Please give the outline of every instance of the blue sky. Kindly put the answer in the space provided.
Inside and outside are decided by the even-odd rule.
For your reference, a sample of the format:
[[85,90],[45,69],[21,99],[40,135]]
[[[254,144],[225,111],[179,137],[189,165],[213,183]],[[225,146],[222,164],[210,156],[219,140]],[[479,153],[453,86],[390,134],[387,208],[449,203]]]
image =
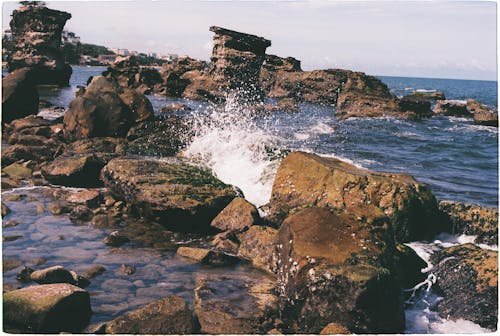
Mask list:
[[[267,52],[283,56],[292,56],[300,59],[305,70],[325,68],[341,68],[362,71],[375,75],[479,79],[497,79],[497,30],[496,26],[497,2],[477,1],[330,1],[326,0],[308,1],[217,1],[181,0],[153,1],[137,1],[47,1],[49,7],[70,12],[73,16],[66,27],[81,37],[83,42],[100,44],[112,47],[119,47],[146,52],[177,53],[208,60],[210,56],[212,33],[208,31],[209,26],[216,25],[265,37],[273,42]],[[18,7],[17,2],[3,2],[3,27],[7,27],[12,10]]]

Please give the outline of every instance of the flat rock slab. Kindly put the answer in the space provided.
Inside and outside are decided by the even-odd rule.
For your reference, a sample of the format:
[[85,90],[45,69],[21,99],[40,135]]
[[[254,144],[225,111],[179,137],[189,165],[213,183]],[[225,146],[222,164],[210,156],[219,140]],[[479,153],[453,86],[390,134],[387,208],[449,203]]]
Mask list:
[[64,331],[73,332],[77,332],[84,328],[89,321],[91,314],[90,302],[88,293],[80,288],[69,284],[49,284],[47,285],[32,286],[6,293],[3,296],[3,319],[6,330],[12,329],[35,333],[56,333]]
[[101,172],[101,177],[107,187],[116,195],[135,207],[138,212],[147,217],[154,219],[167,226],[181,231],[202,230],[207,230],[214,217],[235,197],[236,193],[233,187],[225,184],[216,178],[207,170],[187,164],[176,158],[157,159],[132,157],[112,159]]

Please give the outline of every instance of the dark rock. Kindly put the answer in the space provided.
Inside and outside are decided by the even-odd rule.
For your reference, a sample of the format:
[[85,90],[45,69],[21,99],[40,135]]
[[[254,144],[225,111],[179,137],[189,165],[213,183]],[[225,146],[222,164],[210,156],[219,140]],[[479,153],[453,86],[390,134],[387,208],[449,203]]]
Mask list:
[[10,242],[15,241],[21,238],[23,238],[23,236],[21,235],[13,235],[11,236],[3,236],[3,242]]
[[92,217],[92,223],[95,227],[102,228],[108,228],[113,227],[117,224],[118,224],[120,220],[112,214],[98,214]]
[[404,330],[405,318],[402,299],[394,264],[395,248],[388,218],[384,217],[382,211],[373,207],[367,206],[362,208],[350,209],[349,213],[333,213],[323,208],[308,208],[300,211],[286,219],[280,228],[278,241],[278,287],[283,298],[282,315],[289,319],[290,332],[299,333],[318,333],[329,323],[338,323],[354,333],[399,333]]
[[186,147],[193,134],[188,121],[176,116],[169,116],[164,118],[159,118],[155,120],[143,122],[131,128],[127,135],[129,142],[125,152],[131,154],[165,157],[174,155],[181,149]]
[[239,241],[235,234],[229,231],[225,231],[214,236],[211,242],[211,246],[216,250],[228,253],[234,255],[238,254],[239,245]]
[[104,266],[100,265],[94,265],[89,268],[89,269],[84,272],[83,271],[83,276],[89,279],[92,279],[100,275],[106,271],[106,269]]
[[31,278],[31,273],[35,272],[34,271],[32,268],[28,267],[25,266],[16,276],[16,280],[22,283],[27,283],[32,281]]
[[466,204],[458,202],[448,201],[439,201],[439,209],[444,212],[450,219],[453,224],[453,233],[460,234],[475,235],[479,236],[475,240],[476,243],[482,243],[492,245],[498,245],[498,209],[494,208],[489,208],[477,205]]
[[176,253],[180,256],[196,260],[203,264],[215,266],[225,266],[235,264],[240,260],[236,257],[225,253],[224,252],[211,250],[201,248],[187,247],[179,247]]
[[468,100],[466,107],[469,112],[474,113],[474,122],[479,125],[488,126],[498,127],[498,115],[497,111],[489,108],[485,105],[478,102],[472,99]]
[[396,245],[396,263],[397,271],[399,275],[399,281],[403,289],[408,289],[412,288],[419,283],[425,280],[426,276],[421,270],[428,266],[426,262],[421,258],[417,254],[414,250],[407,246],[403,244]]
[[10,26],[12,33],[14,49],[8,60],[8,65],[9,71],[21,68],[28,67],[33,69],[34,78],[35,84],[47,84],[67,86],[72,72],[71,68],[64,60],[61,49],[61,33],[67,20],[71,18],[71,14],[65,12],[49,9],[44,6],[33,6],[27,5],[13,11]]
[[31,69],[27,68],[23,68],[10,72],[6,77],[2,78],[2,124],[10,123],[13,120],[25,117],[29,115],[36,115],[38,112],[38,107],[39,97]]
[[59,148],[54,148],[50,144],[42,146],[30,146],[26,145],[16,144],[15,145],[3,146],[1,156],[3,165],[8,165],[14,163],[14,162],[31,160],[35,162],[40,163],[49,161],[53,160],[54,156],[59,152]]
[[135,117],[134,123],[136,123],[152,119],[154,116],[154,112],[152,104],[146,96],[133,89],[127,88],[122,88],[120,95],[121,100],[125,103],[132,112]]
[[123,235],[118,231],[112,231],[105,239],[104,237],[103,243],[109,246],[116,247],[120,246],[130,241],[131,240],[127,237]]
[[443,294],[444,299],[438,303],[437,310],[442,317],[453,320],[460,319],[468,320],[478,324],[482,327],[496,330],[498,319],[498,251],[484,250],[472,244],[466,244],[447,248],[433,254],[430,261],[434,266],[433,272],[437,277],[437,284]]
[[161,107],[161,113],[169,113],[182,112],[191,111],[192,109],[188,105],[179,103],[173,103]]
[[168,63],[164,63],[162,67],[161,74],[166,91],[166,95],[176,97],[181,97],[184,91],[191,81],[186,78],[181,78],[185,73],[193,71],[203,71],[207,67],[207,63],[203,61],[198,60],[185,56],[187,57],[179,57],[176,61]]
[[145,307],[128,313],[115,319],[115,320],[106,323],[105,329],[105,333],[112,334],[194,334],[197,330],[192,314],[187,305],[179,296],[168,296],[166,298],[153,302]]
[[410,175],[372,172],[368,170],[359,168],[335,158],[324,158],[313,154],[294,152],[285,157],[279,167],[274,181],[270,204],[270,211],[269,218],[278,223],[285,216],[295,209],[312,206],[343,210],[348,211],[353,207],[374,205],[390,218],[396,241],[401,242],[433,238],[435,234],[442,232],[451,232],[451,225],[439,211],[436,199],[427,186],[416,181]]
[[114,79],[121,87],[125,88],[136,89],[141,94],[148,94],[153,91],[157,92],[157,87],[164,81],[159,71],[151,67],[141,67],[138,62],[136,56],[124,56],[126,57],[119,56],[108,68],[106,72],[103,73],[106,77]]
[[9,207],[2,202],[1,205],[1,212],[2,218],[8,215],[11,211]]
[[181,230],[206,230],[213,219],[236,195],[234,189],[218,180],[207,170],[192,166],[174,158],[159,160],[155,159],[129,158],[118,158],[110,161],[102,171],[101,177],[105,184],[111,192],[135,207],[139,213],[152,219],[156,218],[169,227]]
[[[201,327],[201,333],[216,334],[264,334],[273,327],[272,319],[277,316],[277,297],[273,294],[274,280],[265,278],[251,279],[232,279],[228,277],[221,277],[213,279],[198,279],[195,291],[195,312]],[[271,323],[265,322],[271,319]]]
[[399,106],[402,112],[414,112],[417,118],[428,117],[432,116],[431,104],[428,100],[422,99],[417,99],[411,95],[402,98],[399,102]]
[[67,138],[72,140],[85,138],[102,137],[123,137],[136,120],[143,117],[136,114],[127,106],[119,96],[121,89],[115,81],[101,76],[96,76],[91,82],[83,95],[75,98],[70,104],[69,108],[64,117],[64,133]]
[[213,41],[214,45],[212,53],[210,66],[207,73],[220,85],[223,91],[227,90],[236,92],[241,98],[253,101],[259,101],[263,99],[263,92],[260,86],[259,79],[260,69],[264,61],[266,48],[271,45],[271,41],[265,39],[257,36],[238,32],[219,27],[213,26],[209,30],[215,33]]
[[41,284],[66,283],[76,285],[76,279],[74,278],[72,273],[61,266],[54,266],[42,270],[34,271],[30,276],[32,281],[34,281]]
[[254,224],[259,223],[260,217],[256,207],[241,197],[237,197],[217,215],[211,223],[211,227],[223,231],[241,232],[247,229]]
[[458,101],[448,100],[444,100],[438,102],[433,109],[433,113],[447,116],[466,117],[472,117],[472,115],[467,109],[465,103]]
[[278,230],[268,227],[252,225],[247,231],[237,235],[240,242],[238,253],[238,256],[250,261],[253,266],[270,273],[274,274],[276,270],[276,252],[277,238]]
[[3,296],[3,323],[7,330],[10,327],[18,329],[24,332],[39,333],[56,333],[64,331],[71,332],[77,332],[87,325],[90,319],[91,313],[89,294],[85,291],[75,286],[67,284],[50,284],[46,285],[32,286],[2,294]]

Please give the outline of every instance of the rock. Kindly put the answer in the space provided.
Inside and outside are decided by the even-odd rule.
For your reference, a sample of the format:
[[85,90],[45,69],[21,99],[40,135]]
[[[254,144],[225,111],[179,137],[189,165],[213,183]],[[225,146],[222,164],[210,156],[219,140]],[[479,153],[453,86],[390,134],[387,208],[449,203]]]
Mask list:
[[161,75],[163,79],[163,84],[166,89],[166,95],[176,97],[180,97],[191,81],[185,78],[180,78],[186,73],[192,71],[203,71],[207,67],[207,63],[203,61],[197,60],[186,56],[184,57],[179,57],[176,61],[165,63],[162,65]]
[[342,325],[338,323],[329,323],[323,328],[319,334],[322,335],[330,335],[349,334],[353,334]]
[[154,112],[152,104],[146,96],[133,89],[127,88],[123,88],[121,93],[119,95],[121,99],[128,107],[132,112],[135,117],[134,123],[136,123],[148,120],[153,119],[154,115]]
[[2,202],[1,205],[1,214],[2,218],[8,215],[11,211],[9,207]]
[[16,280],[22,283],[27,283],[32,281],[31,278],[31,273],[35,272],[34,271],[32,268],[28,267],[25,266],[16,276]]
[[104,266],[100,265],[94,265],[89,268],[89,269],[84,272],[83,271],[83,276],[89,279],[92,279],[100,275],[106,271],[106,269]]
[[15,179],[26,179],[30,178],[32,174],[32,170],[22,165],[15,163],[14,163],[2,169],[4,173]]
[[131,275],[135,273],[136,271],[136,267],[130,265],[122,264],[117,272],[123,275]]
[[42,84],[48,84],[64,86],[69,85],[69,80],[72,73],[71,67],[65,61],[61,49],[61,33],[67,20],[71,18],[71,14],[61,11],[53,10],[43,6],[31,6],[27,5],[13,11],[10,23],[14,46],[14,50],[7,60],[9,71],[26,67],[33,69],[34,81],[37,85]]
[[428,100],[422,99],[417,99],[411,95],[409,95],[402,98],[399,102],[399,108],[404,112],[413,112],[416,114],[416,118],[428,117],[432,116],[431,104]]
[[102,171],[101,176],[105,184],[111,192],[131,205],[141,214],[152,219],[158,219],[168,227],[181,230],[194,230],[198,231],[206,229],[215,216],[235,197],[236,193],[232,187],[223,183],[217,179],[208,171],[185,163],[176,158],[153,159],[131,158],[119,158],[111,160]]
[[447,248],[432,255],[430,261],[434,266],[433,272],[437,277],[437,284],[444,297],[438,304],[437,310],[442,317],[453,320],[460,319],[468,320],[478,324],[482,327],[497,330],[498,312],[498,251],[484,250],[472,244],[466,244]]
[[154,67],[141,67],[138,62],[136,56],[119,56],[108,68],[103,74],[106,77],[114,79],[121,87],[126,88],[135,89],[142,94],[149,93],[152,91],[156,91],[156,87],[161,84],[163,80],[161,74]]
[[1,292],[5,293],[10,292],[16,290],[21,288],[17,285],[13,284],[9,284],[3,283],[3,291]]
[[111,321],[106,323],[105,329],[105,333],[110,334],[194,334],[197,330],[192,314],[187,305],[180,297],[172,295],[160,300],[151,303],[143,308],[130,312]]
[[390,219],[396,241],[403,242],[433,238],[439,232],[451,232],[451,225],[440,212],[435,198],[427,186],[416,181],[409,175],[374,172],[356,167],[350,164],[334,158],[326,158],[311,154],[300,152],[293,152],[283,159],[276,174],[271,197],[269,218],[278,224],[288,214],[295,209],[311,206],[343,210],[348,212],[351,207],[367,206],[372,205],[384,212]]
[[399,281],[403,289],[408,289],[412,288],[419,283],[426,279],[426,274],[422,273],[422,269],[426,268],[428,266],[426,262],[421,258],[417,254],[414,250],[407,246],[403,244],[396,245],[396,265],[399,276]]
[[296,59],[292,57],[288,57],[284,58],[274,55],[266,54],[265,59],[262,65],[262,69],[274,71],[298,72],[302,71],[301,66],[301,61]]
[[3,294],[3,318],[5,330],[10,327],[15,328],[24,332],[41,333],[58,333],[63,331],[72,332],[78,332],[88,324],[92,312],[90,305],[89,294],[85,291],[75,286],[67,284],[49,284],[28,287]]
[[38,108],[39,96],[36,87],[33,74],[30,68],[23,68],[10,72],[6,77],[2,78],[2,124],[10,123],[13,120],[25,117],[29,115],[36,115],[38,112]]
[[17,268],[21,266],[22,264],[21,260],[16,259],[12,258],[4,258],[6,257],[2,258],[2,270],[4,273]]
[[25,194],[10,193],[6,195],[3,195],[2,198],[7,201],[14,202],[19,202],[25,199],[26,199],[27,195]]
[[433,113],[447,116],[466,117],[472,117],[472,114],[468,111],[464,102],[451,100],[445,100],[437,102],[433,109]]
[[85,190],[79,190],[74,192],[70,192],[66,199],[67,202],[77,204],[82,204],[92,208],[94,208],[98,206],[100,202],[101,198],[101,194],[99,190],[91,189]]
[[26,161],[30,160],[39,163],[45,162],[53,160],[55,156],[59,149],[51,146],[50,144],[42,146],[30,146],[18,144],[14,144],[16,145],[2,146],[2,152],[1,157],[3,165],[8,165],[20,161]]
[[112,214],[98,214],[92,217],[92,223],[95,227],[102,228],[109,228],[114,226],[119,223],[119,218],[117,218]]
[[213,79],[217,83],[221,86],[221,91],[233,91],[244,100],[257,101],[261,101],[264,95],[259,82],[260,69],[264,61],[266,48],[271,45],[271,41],[265,39],[257,36],[238,32],[219,27],[213,26],[209,30],[215,33],[213,41],[214,46],[213,49],[208,73]]
[[57,202],[52,202],[48,204],[47,208],[50,213],[54,215],[61,215],[61,214],[70,212],[70,210],[66,203],[65,202],[55,201]]
[[[79,204],[71,209],[69,216],[70,220],[74,222],[84,221],[89,221],[92,219],[92,215],[93,215],[91,211],[87,206]],[[42,210],[43,212],[43,207]]]
[[130,239],[122,234],[118,231],[112,231],[105,239],[104,237],[103,243],[109,246],[116,247],[120,246],[130,241]]
[[19,225],[19,222],[15,220],[10,220],[6,221],[2,221],[2,226],[3,228],[12,227]]
[[240,260],[236,257],[225,253],[224,252],[205,249],[201,248],[187,247],[179,247],[177,251],[177,255],[199,261],[200,263],[215,266],[225,266],[237,263]]
[[69,284],[76,285],[76,279],[74,278],[72,273],[61,266],[54,266],[42,270],[34,271],[31,275],[31,280],[36,282],[40,284],[67,283]]
[[276,254],[277,236],[278,230],[268,227],[252,225],[247,231],[237,235],[240,242],[238,253],[239,256],[250,261],[254,267],[261,269],[272,274],[274,274],[276,270],[276,261],[277,263]]
[[296,319],[297,323],[290,331],[298,333],[318,333],[329,323],[338,323],[354,333],[399,333],[404,330],[405,318],[401,294],[394,262],[395,248],[388,218],[384,217],[382,211],[371,206],[350,209],[349,213],[333,213],[323,208],[308,208],[300,211],[286,219],[279,230],[278,247],[278,286],[283,302],[282,315],[292,322]]
[[450,201],[439,201],[439,209],[444,212],[450,219],[453,224],[453,233],[457,234],[478,235],[474,242],[492,245],[498,245],[498,209],[494,208],[489,208],[481,206]]
[[161,107],[161,113],[170,113],[183,112],[190,111],[193,109],[192,108],[185,104],[177,103],[172,103]]
[[101,169],[105,166],[106,162],[100,159],[97,155],[91,154],[79,154],[72,156],[62,155],[58,157],[53,161],[43,166],[42,167],[42,173],[44,178],[53,184],[75,187],[97,187],[103,185],[99,177]]
[[33,134],[37,133],[33,131],[28,131],[31,129],[37,130],[42,128],[42,129],[51,125],[51,122],[47,120],[34,115],[30,115],[23,118],[14,120],[5,126],[5,130],[7,134],[17,133],[28,134]]
[[296,112],[300,111],[297,101],[293,98],[283,98],[278,101],[278,104],[274,105],[270,104],[264,106],[264,110],[270,112],[277,111]]
[[186,147],[193,134],[188,121],[176,116],[168,116],[164,118],[159,118],[155,120],[143,122],[131,128],[127,135],[129,142],[126,148],[127,153],[132,154],[151,156],[157,156],[162,157],[175,155],[178,151]]
[[225,91],[221,90],[219,83],[214,80],[214,78],[205,72],[201,72],[197,70],[193,70],[185,73],[180,78],[179,83],[182,83],[183,92],[181,97],[193,100],[208,100],[217,103],[224,101],[226,95]]
[[[195,291],[195,312],[201,327],[201,333],[214,334],[262,334],[273,328],[272,319],[276,317],[277,309],[277,298],[273,292],[275,282],[268,278],[249,279],[233,279],[225,277],[208,279],[198,279]],[[271,323],[265,322],[271,318]]]
[[70,104],[69,108],[64,117],[64,134],[66,138],[72,140],[97,137],[123,137],[136,120],[140,120],[145,116],[135,113],[141,110],[132,111],[123,101],[120,97],[121,90],[118,84],[114,80],[106,78],[102,76],[97,76],[92,79],[84,94],[74,99]]
[[493,110],[482,104],[472,99],[468,99],[466,107],[469,112],[474,113],[474,122],[479,125],[488,126],[498,127],[498,115],[497,111]]
[[239,241],[235,234],[229,231],[225,231],[214,236],[211,242],[211,246],[216,250],[228,253],[234,255],[238,254],[239,245]]
[[254,224],[259,223],[260,217],[256,207],[241,197],[237,197],[217,215],[211,223],[211,227],[223,231],[241,232],[247,229]]
[[425,91],[416,91],[404,97],[405,98],[409,100],[420,101],[429,101],[446,100],[444,92],[440,91],[429,91],[431,92]]

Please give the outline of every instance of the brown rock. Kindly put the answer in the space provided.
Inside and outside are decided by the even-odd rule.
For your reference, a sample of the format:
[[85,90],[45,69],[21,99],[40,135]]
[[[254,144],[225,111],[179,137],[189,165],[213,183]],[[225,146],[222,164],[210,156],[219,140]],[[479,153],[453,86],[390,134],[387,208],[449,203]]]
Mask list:
[[215,266],[224,266],[233,264],[239,261],[235,256],[229,255],[223,252],[219,251],[210,250],[201,248],[187,247],[178,247],[177,254],[184,257],[199,261],[200,263]]
[[97,207],[101,199],[101,195],[99,191],[100,190],[91,189],[87,190],[79,190],[74,192],[70,192],[66,199],[67,202],[77,204],[83,204],[89,207]]
[[12,258],[4,258],[6,257],[2,258],[2,268],[4,273],[17,268],[21,266],[22,264],[21,260],[16,259]]
[[474,122],[479,125],[488,126],[498,127],[498,112],[489,108],[485,105],[478,102],[472,99],[468,99],[466,107],[468,111],[474,113]]
[[440,91],[424,92],[426,91],[416,91],[406,96],[405,97],[410,100],[421,101],[427,101],[446,100],[444,92]]
[[106,269],[104,266],[100,265],[93,265],[87,270],[83,273],[83,276],[89,279],[92,279],[100,275],[106,271]]
[[99,178],[100,171],[106,163],[96,155],[92,154],[80,154],[72,156],[62,155],[58,157],[53,161],[47,164],[42,167],[42,173],[45,179],[54,184],[76,187],[94,187],[102,185],[102,183]]
[[439,201],[439,209],[444,212],[450,219],[453,224],[453,232],[457,234],[477,235],[475,242],[493,245],[498,245],[498,209],[494,208],[489,208],[477,205],[466,204],[458,202],[448,201]]
[[348,334],[352,334],[343,325],[336,323],[329,323],[321,330],[320,335],[331,335]]
[[333,213],[323,208],[308,208],[300,211],[286,219],[279,230],[278,255],[278,289],[283,298],[285,311],[292,313],[286,317],[291,325],[296,319],[297,325],[290,331],[301,333],[318,333],[329,323],[338,323],[354,333],[398,333],[404,330],[405,321],[403,304],[394,264],[395,249],[389,222],[380,210],[369,206],[361,208],[351,209],[349,213]]
[[215,228],[221,231],[241,232],[247,229],[251,226],[258,223],[260,221],[260,217],[256,207],[241,197],[237,197],[223,209],[211,223],[211,227]]
[[192,334],[196,332],[196,328],[192,314],[187,305],[179,296],[168,296],[166,298],[153,302],[145,307],[131,312],[119,317],[112,321],[106,323],[105,329],[105,333],[112,334]]
[[173,103],[161,107],[161,112],[164,113],[171,113],[180,112],[191,111],[192,109],[188,105],[179,103]]
[[73,332],[77,332],[84,328],[90,319],[91,313],[89,294],[85,291],[75,286],[67,284],[51,284],[47,285],[32,286],[2,294],[3,296],[3,320],[5,329],[14,328],[23,332],[46,333],[56,333],[64,331]]
[[103,243],[110,246],[117,247],[122,245],[130,241],[130,239],[122,234],[118,231],[112,231],[105,239],[104,237]]
[[277,260],[276,258],[277,230],[269,227],[259,226],[254,225],[244,232],[237,235],[240,242],[238,253],[239,256],[250,261],[254,267],[258,268],[270,273],[274,274],[276,270],[276,264]]
[[65,202],[55,201],[57,202],[52,202],[48,204],[47,208],[50,213],[54,215],[60,215],[64,213],[68,213],[70,210],[66,203]]
[[119,95],[121,99],[128,107],[132,112],[135,118],[136,123],[152,119],[154,116],[153,106],[149,100],[146,96],[133,89],[127,88],[123,88],[121,93]]
[[450,224],[440,213],[435,198],[426,185],[417,182],[409,175],[373,172],[368,170],[359,168],[335,158],[326,158],[311,154],[299,152],[295,152],[290,154],[282,161],[275,178],[270,203],[270,218],[279,223],[281,219],[295,209],[312,206],[343,210],[347,211],[353,207],[373,205],[387,215],[390,219],[396,241],[401,242],[431,238],[439,232],[451,232]]
[[76,285],[76,279],[74,278],[72,273],[61,266],[54,266],[52,267],[46,268],[42,270],[34,271],[31,275],[31,280],[41,284],[66,283]]
[[6,77],[2,78],[2,122],[3,124],[11,122],[13,120],[25,117],[29,115],[33,115],[38,113],[38,106],[39,96],[35,84],[33,73],[30,68],[23,68],[11,72]]
[[472,117],[472,114],[466,109],[466,104],[459,101],[448,100],[439,101],[434,107],[432,111],[436,114],[439,114],[447,116],[466,117]]

